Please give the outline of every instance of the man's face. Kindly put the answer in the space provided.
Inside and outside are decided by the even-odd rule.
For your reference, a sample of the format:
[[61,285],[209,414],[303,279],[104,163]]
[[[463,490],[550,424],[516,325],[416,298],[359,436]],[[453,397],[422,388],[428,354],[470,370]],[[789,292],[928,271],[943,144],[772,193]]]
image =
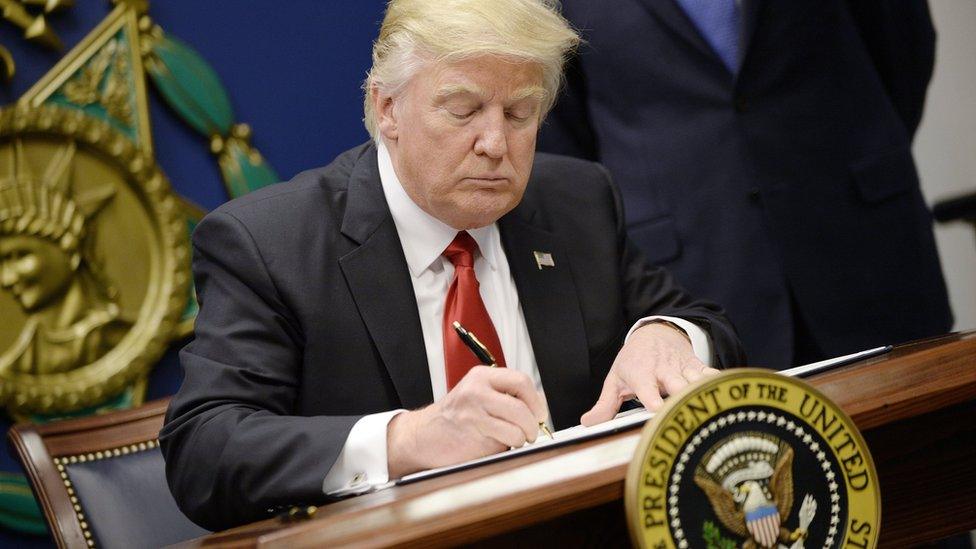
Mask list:
[[433,64],[418,72],[400,95],[393,97],[374,94],[374,105],[379,116],[380,131],[389,149],[397,175],[410,198],[429,214],[460,231],[489,225],[514,208],[521,201],[531,171],[544,93],[541,69],[538,65],[491,56],[484,56],[456,62]]

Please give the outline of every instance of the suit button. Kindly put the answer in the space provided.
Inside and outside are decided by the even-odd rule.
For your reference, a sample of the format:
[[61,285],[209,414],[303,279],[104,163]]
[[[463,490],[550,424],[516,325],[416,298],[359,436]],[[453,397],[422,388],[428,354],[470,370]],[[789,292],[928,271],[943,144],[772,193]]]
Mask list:
[[754,187],[748,191],[748,197],[753,201],[758,201],[761,197],[761,193],[759,189],[759,188]]
[[733,102],[735,111],[739,113],[744,113],[748,111],[749,107],[749,103],[745,98],[741,96],[735,97]]

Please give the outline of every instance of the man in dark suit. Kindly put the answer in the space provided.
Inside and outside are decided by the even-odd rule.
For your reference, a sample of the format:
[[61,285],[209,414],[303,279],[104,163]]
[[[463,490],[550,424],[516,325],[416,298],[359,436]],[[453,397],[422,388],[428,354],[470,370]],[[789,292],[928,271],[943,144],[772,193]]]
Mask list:
[[[265,516],[279,506],[322,502],[334,495],[357,493],[407,473],[491,454],[535,439],[542,421],[558,429],[610,420],[626,399],[636,396],[651,409],[661,406],[661,396],[742,359],[737,337],[717,306],[690,298],[663,269],[650,267],[625,236],[620,199],[605,169],[592,162],[534,153],[540,121],[553,103],[564,61],[578,37],[543,0],[396,0],[389,5],[367,82],[366,123],[375,141],[343,153],[331,164],[221,206],[202,221],[194,233],[194,271],[200,306],[195,339],[181,354],[186,380],[172,403],[160,437],[170,486],[182,511],[205,528],[220,529]],[[462,345],[450,325],[456,320],[476,333],[504,369],[484,366]]]
[[622,190],[628,233],[653,264],[665,266],[694,294],[722,303],[741,335],[751,365],[777,368],[947,332],[952,320],[927,208],[921,195],[909,144],[920,119],[934,54],[934,33],[925,1],[765,0],[563,0],[563,14],[581,30],[586,43],[567,71],[570,86],[543,127],[539,148],[605,163]]

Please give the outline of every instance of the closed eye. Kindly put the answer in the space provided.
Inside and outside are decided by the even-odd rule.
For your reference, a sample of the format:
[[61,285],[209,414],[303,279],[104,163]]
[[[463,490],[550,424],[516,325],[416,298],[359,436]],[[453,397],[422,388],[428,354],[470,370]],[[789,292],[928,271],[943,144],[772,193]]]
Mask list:
[[516,102],[505,109],[505,114],[508,119],[519,123],[528,121],[534,117],[538,112],[539,106],[538,101],[531,99],[524,99]]
[[470,109],[447,109],[447,112],[454,118],[458,120],[464,120],[468,119],[473,116],[476,110]]

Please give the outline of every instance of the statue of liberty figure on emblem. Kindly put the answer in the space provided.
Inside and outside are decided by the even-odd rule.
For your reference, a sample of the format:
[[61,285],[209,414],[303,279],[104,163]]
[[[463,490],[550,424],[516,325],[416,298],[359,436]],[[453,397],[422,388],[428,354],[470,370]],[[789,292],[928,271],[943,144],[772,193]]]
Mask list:
[[21,143],[16,140],[9,149],[8,173],[0,179],[0,289],[11,293],[27,318],[15,342],[0,355],[0,374],[46,375],[64,373],[94,362],[118,344],[133,324],[122,317],[117,303],[118,291],[104,274],[93,245],[95,234],[90,222],[112,199],[115,191],[110,185],[77,197],[72,189],[72,165],[76,150],[74,142],[65,144],[45,167],[39,177],[35,175]]

